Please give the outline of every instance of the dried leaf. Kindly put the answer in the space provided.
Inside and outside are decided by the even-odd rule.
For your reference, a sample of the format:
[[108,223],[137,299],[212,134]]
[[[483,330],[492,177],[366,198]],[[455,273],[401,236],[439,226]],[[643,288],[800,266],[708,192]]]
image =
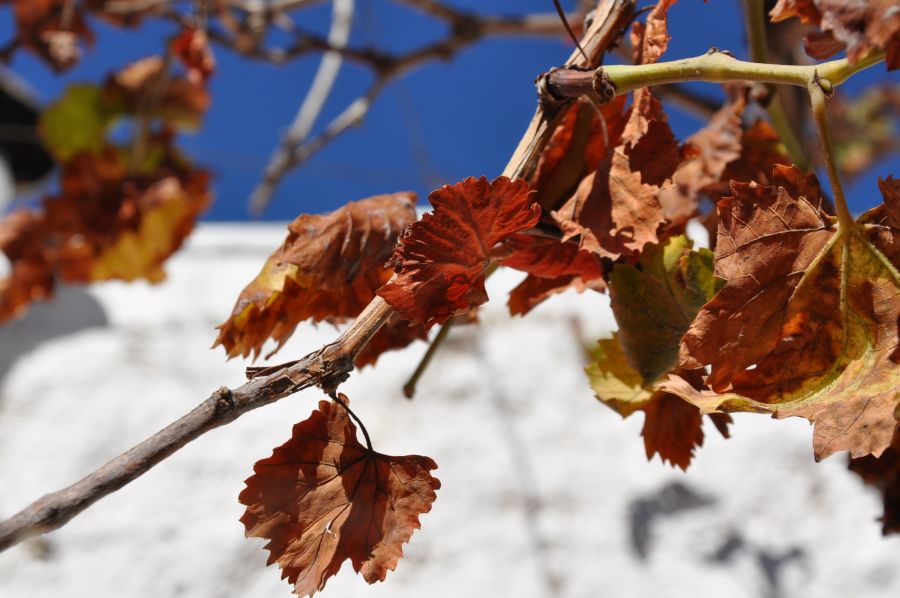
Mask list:
[[622,95],[598,108],[586,100],[577,102],[570,106],[552,135],[540,157],[535,173],[529,182],[537,192],[535,200],[545,212],[555,210],[571,197],[581,180],[597,169],[603,159],[608,153],[611,146],[617,144],[625,124],[625,104],[628,96]]
[[420,526],[419,516],[430,511],[441,483],[429,473],[438,466],[430,459],[420,456],[393,457],[375,452],[357,441],[356,429],[344,408],[333,402],[321,401],[310,418],[294,426],[291,439],[273,451],[272,456],[257,462],[238,500],[248,508],[241,519],[248,537],[266,538],[270,554],[268,565],[276,561],[297,595],[310,596],[324,587],[328,579],[337,573],[344,561],[349,559],[354,569],[369,583],[383,581],[390,570],[394,570],[402,554],[402,546]]
[[797,16],[805,23],[819,27],[822,31],[807,39],[807,51],[818,59],[826,58],[842,47],[846,47],[848,59],[853,63],[857,62],[873,48],[885,50],[888,71],[900,67],[900,6],[896,0],[871,0],[865,1],[829,0],[780,0],[770,12],[773,23]]
[[[609,138],[609,145],[614,147],[599,164],[597,170],[583,179],[570,199],[551,214],[567,240],[578,237],[582,249],[613,259],[638,253],[646,244],[659,242],[658,231],[666,219],[657,196],[661,188],[672,176],[684,156],[669,125],[661,105],[647,88],[636,91],[619,138]],[[655,62],[667,48],[668,39],[666,11],[675,0],[661,0],[648,16],[647,25],[635,24],[632,33],[636,61],[643,63]]]
[[168,72],[165,61],[160,56],[152,56],[135,62],[106,80],[104,90],[108,97],[113,98],[122,105],[127,112],[145,117],[159,117],[172,126],[191,129],[198,127],[211,102],[210,97],[203,82],[190,79]]
[[435,210],[408,228],[390,261],[398,276],[377,291],[402,317],[414,324],[424,324],[426,328],[446,321],[457,312],[468,310],[488,300],[484,287],[484,273],[490,262],[494,246],[512,235],[535,225],[539,218],[541,208],[532,202],[533,195],[524,181],[500,177],[491,182],[471,177],[454,185],[447,185],[431,193],[429,200]]
[[725,85],[730,100],[711,117],[708,125],[687,139],[688,143],[697,150],[697,155],[679,166],[672,177],[672,185],[662,188],[657,196],[671,231],[675,233],[682,233],[688,221],[698,214],[701,198],[709,187],[719,184],[728,165],[738,160],[742,154],[742,126],[741,117],[746,106],[746,86],[739,84]]
[[[298,324],[304,320],[340,322],[357,316],[375,295],[375,291],[390,279],[391,271],[384,267],[403,229],[416,220],[415,195],[409,192],[377,196],[353,202],[326,215],[301,215],[288,226],[289,233],[282,246],[271,255],[256,278],[243,289],[228,320],[219,326],[219,334],[213,346],[222,344],[229,357],[253,355],[258,356],[266,339],[271,338],[277,341],[276,352],[291,335]],[[425,330],[405,331],[398,329],[393,334],[386,331],[380,342],[398,347],[401,338],[419,337]]]
[[603,279],[604,269],[598,257],[590,252],[579,250],[578,246],[572,243],[562,243],[554,239],[544,238],[522,234],[511,237],[507,243],[512,253],[501,261],[502,265],[529,273],[528,277],[511,291],[508,303],[512,315],[523,315],[552,294],[562,292],[569,288],[574,288],[579,292],[589,289],[601,291],[605,289],[606,285]]
[[716,252],[716,273],[728,283],[700,312],[682,341],[681,365],[687,369],[711,368],[705,383],[711,388],[699,390],[675,375],[658,387],[687,399],[706,412],[752,411],[773,413],[777,417],[802,416],[815,423],[814,449],[817,460],[846,449],[854,457],[881,454],[890,444],[896,426],[900,370],[897,366],[898,320],[900,313],[900,241],[900,188],[892,178],[879,183],[886,203],[862,215],[855,225],[844,230],[822,210],[822,196],[814,175],[803,175],[798,169],[776,166],[773,176],[775,186],[733,183],[733,196],[719,202],[719,231]]

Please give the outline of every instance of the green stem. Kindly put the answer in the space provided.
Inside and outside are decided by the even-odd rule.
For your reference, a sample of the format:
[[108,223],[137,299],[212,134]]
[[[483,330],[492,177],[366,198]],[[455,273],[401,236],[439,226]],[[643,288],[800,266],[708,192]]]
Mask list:
[[871,52],[857,63],[852,65],[846,58],[815,65],[803,66],[770,64],[742,61],[718,50],[712,50],[702,56],[674,61],[640,65],[611,65],[602,67],[594,72],[594,87],[604,98],[611,95],[605,92],[612,90],[613,95],[621,95],[637,89],[657,85],[693,81],[720,83],[730,81],[744,80],[793,85],[806,87],[817,77],[829,80],[834,87],[841,84],[854,74],[884,60],[884,53],[880,51]]
[[840,226],[843,232],[850,232],[855,226],[855,222],[849,210],[837,169],[836,161],[832,149],[830,133],[827,120],[825,93],[819,79],[809,82],[808,89],[812,108],[812,112],[819,138],[823,159],[834,197],[836,212]]
[[[782,104],[778,88],[770,86],[769,91],[770,99],[766,107],[769,118],[773,127],[779,135],[791,160],[799,167],[804,170],[808,169],[808,160],[794,128],[787,117]],[[765,5],[763,0],[744,0],[744,13],[750,49],[751,59],[758,63],[765,63],[769,61],[769,56],[766,32]]]

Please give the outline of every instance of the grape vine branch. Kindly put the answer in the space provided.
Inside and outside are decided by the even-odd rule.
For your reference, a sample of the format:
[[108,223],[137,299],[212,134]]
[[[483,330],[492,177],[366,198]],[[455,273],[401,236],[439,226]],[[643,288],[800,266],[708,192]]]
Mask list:
[[[824,108],[826,95],[857,72],[884,60],[884,53],[875,49],[855,63],[842,59],[811,66],[794,66],[742,61],[716,49],[696,58],[649,64],[599,66],[602,56],[621,36],[636,14],[633,0],[611,0],[600,5],[604,11],[596,15],[582,38],[579,51],[574,52],[565,65],[538,78],[539,102],[534,117],[503,173],[509,179],[529,178],[562,115],[563,109],[585,95],[601,106],[619,95],[651,86],[692,81],[720,82],[751,81],[806,87],[809,93],[842,230],[852,231],[856,228],[845,202],[830,146]],[[4,550],[32,536],[57,529],[101,498],[123,487],[200,435],[231,422],[247,412],[313,386],[320,386],[326,393],[334,395],[339,385],[350,375],[356,357],[395,311],[378,295],[334,342],[276,371],[268,371],[235,389],[220,388],[188,414],[71,486],[42,497],[12,517],[0,523],[0,550]],[[372,86],[376,90],[387,81],[384,77],[413,64],[425,55],[400,63],[392,63],[378,72],[382,75]],[[319,48],[337,52],[344,58],[370,60],[346,49],[329,47]],[[416,2],[416,6],[436,11],[435,16],[447,17],[434,3]]]

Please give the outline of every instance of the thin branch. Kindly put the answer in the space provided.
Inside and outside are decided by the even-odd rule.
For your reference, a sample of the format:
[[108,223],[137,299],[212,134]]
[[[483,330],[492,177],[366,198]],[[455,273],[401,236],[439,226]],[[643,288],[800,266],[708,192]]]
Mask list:
[[[324,54],[314,78],[289,130],[267,165],[263,179],[251,194],[250,211],[255,215],[261,214],[271,200],[278,182],[290,167],[291,158],[297,146],[307,138],[326,103],[343,63],[343,58],[339,52],[329,51]],[[332,11],[332,21],[327,43],[335,47],[345,47],[349,41],[354,10],[354,0],[334,0]]]
[[[331,394],[352,370],[355,358],[385,322],[395,312],[377,295],[344,333],[338,339],[289,366],[267,376],[260,376],[233,390],[222,388],[185,416],[69,487],[44,496],[7,520],[0,522],[0,552],[32,536],[57,529],[103,497],[123,487],[184,446],[208,431],[231,422],[246,412],[274,402],[301,389],[318,386]],[[602,36],[608,45],[620,36],[634,8],[634,0],[604,0],[601,13],[582,42],[589,55],[598,60],[607,47],[590,36]],[[524,172],[544,149],[544,144],[529,137],[535,133],[530,126],[508,166],[505,173]]]
[[355,357],[393,312],[384,301],[377,297],[336,341],[308,355],[293,365],[267,377],[256,378],[235,389],[220,388],[190,412],[151,437],[110,461],[91,474],[67,488],[46,495],[12,517],[0,523],[0,552],[30,537],[57,529],[100,499],[130,483],[167,457],[208,431],[229,423],[251,410],[270,404],[297,391],[318,385],[331,392],[352,370]]

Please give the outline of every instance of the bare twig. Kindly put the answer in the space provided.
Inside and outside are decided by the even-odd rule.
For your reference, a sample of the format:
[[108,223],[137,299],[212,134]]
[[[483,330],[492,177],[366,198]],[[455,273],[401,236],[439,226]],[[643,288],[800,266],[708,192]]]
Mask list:
[[[252,193],[250,207],[252,213],[260,214],[270,202],[278,182],[288,168],[297,146],[307,138],[326,103],[343,63],[343,58],[339,52],[329,51],[324,54],[308,91],[289,130],[267,165],[263,179]],[[354,0],[334,0],[332,12],[332,22],[328,37],[328,44],[337,47],[346,47],[349,40],[354,10]]]
[[251,410],[270,404],[299,390],[318,385],[330,391],[346,378],[352,369],[355,357],[392,313],[391,308],[377,296],[373,301],[343,334],[334,342],[308,355],[291,366],[267,377],[256,378],[233,390],[222,387],[187,414],[151,437],[110,461],[91,474],[67,488],[46,495],[12,517],[0,523],[0,552],[30,537],[59,528],[92,504],[136,479],[161,461],[206,432],[231,422]]
[[[30,537],[57,529],[94,503],[139,477],[161,461],[206,432],[231,422],[246,412],[274,402],[301,389],[319,385],[327,392],[334,392],[352,371],[354,359],[394,311],[377,295],[344,333],[335,341],[282,369],[267,376],[261,376],[235,389],[220,389],[189,413],[158,433],[112,460],[91,474],[67,488],[46,495],[7,520],[0,522],[0,552]],[[597,12],[599,16],[582,41],[588,55],[598,62],[607,45],[618,38],[634,9],[634,0],[602,0]],[[505,173],[525,172],[535,162],[545,143],[531,139],[534,127],[529,127]],[[543,112],[540,108],[536,117],[542,117]]]

